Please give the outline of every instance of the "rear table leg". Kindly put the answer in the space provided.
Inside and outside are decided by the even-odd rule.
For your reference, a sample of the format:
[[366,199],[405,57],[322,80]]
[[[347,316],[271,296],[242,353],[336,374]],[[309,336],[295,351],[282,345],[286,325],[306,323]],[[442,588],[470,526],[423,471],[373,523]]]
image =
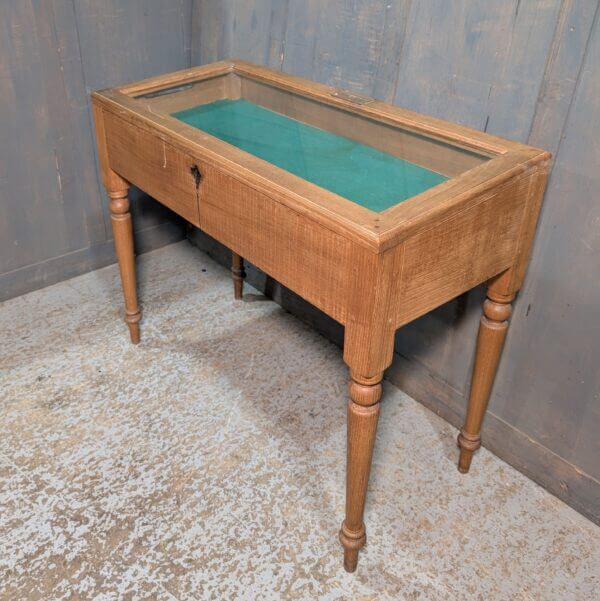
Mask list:
[[458,437],[460,452],[458,468],[460,472],[465,473],[469,471],[473,454],[480,446],[480,430],[501,355],[509,324],[508,320],[512,312],[511,301],[514,295],[509,298],[496,297],[488,288],[488,297],[484,302],[477,342],[475,362],[473,372],[466,421]]
[[242,299],[243,295],[243,281],[246,275],[245,273],[244,266],[243,258],[239,255],[232,251],[232,263],[231,272],[234,285],[234,298],[238,300]]

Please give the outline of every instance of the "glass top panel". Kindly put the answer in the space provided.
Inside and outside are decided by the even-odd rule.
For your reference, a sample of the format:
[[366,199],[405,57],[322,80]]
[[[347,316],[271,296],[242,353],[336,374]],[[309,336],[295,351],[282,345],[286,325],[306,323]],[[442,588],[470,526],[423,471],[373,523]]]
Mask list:
[[370,210],[380,212],[447,180],[445,176],[359,142],[301,122],[243,99],[223,99],[171,113],[174,117],[205,132]]

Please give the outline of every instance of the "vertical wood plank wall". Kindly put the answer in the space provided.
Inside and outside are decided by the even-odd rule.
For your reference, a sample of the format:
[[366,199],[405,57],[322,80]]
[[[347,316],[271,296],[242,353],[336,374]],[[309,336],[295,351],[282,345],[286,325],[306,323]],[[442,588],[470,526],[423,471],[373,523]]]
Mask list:
[[[106,199],[98,178],[88,99],[88,91],[234,55],[545,148],[556,156],[528,277],[518,300],[484,430],[485,445],[595,521],[600,521],[600,277],[600,49],[599,0],[353,0],[127,0],[7,0],[0,4],[0,301],[115,261]],[[457,426],[464,413],[483,291],[477,289],[402,329],[397,336],[397,357],[387,377]],[[183,224],[167,210],[134,190],[133,208],[138,252],[183,238]],[[302,317],[339,340],[340,327],[277,286],[274,295]]]
[[[115,261],[106,198],[97,176],[94,141],[89,108],[89,91],[171,70],[188,67],[191,60],[191,18],[192,0],[80,0],[66,1],[6,0],[0,3],[0,301]],[[145,202],[133,202],[137,250],[142,251],[184,238],[184,224],[159,204],[146,197]]]
[[[556,157],[527,280],[519,296],[484,429],[484,445],[594,520],[600,522],[600,143],[600,33],[598,0],[388,0],[384,1],[256,0],[248,2],[195,0],[192,19],[192,63],[199,64],[235,56],[382,99],[413,109],[549,149]],[[400,330],[397,337],[397,357],[387,377],[457,426],[461,424],[465,409],[483,292],[479,288]],[[275,295],[293,311],[339,341],[340,328],[294,296],[280,289]],[[195,233],[192,238],[206,247],[211,244]]]

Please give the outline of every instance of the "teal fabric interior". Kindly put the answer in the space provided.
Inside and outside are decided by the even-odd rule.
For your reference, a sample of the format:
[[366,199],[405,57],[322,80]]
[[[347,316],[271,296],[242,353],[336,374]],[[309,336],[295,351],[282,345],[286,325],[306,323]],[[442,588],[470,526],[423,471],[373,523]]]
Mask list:
[[226,142],[351,201],[373,211],[380,212],[430,188],[449,178],[355,141],[303,123],[245,100],[220,100],[175,113],[172,116]]

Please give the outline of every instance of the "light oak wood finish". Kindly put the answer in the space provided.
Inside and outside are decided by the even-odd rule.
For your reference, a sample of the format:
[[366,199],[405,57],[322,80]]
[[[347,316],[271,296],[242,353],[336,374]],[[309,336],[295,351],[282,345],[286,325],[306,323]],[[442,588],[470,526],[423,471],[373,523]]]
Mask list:
[[477,342],[476,353],[469,399],[467,416],[465,424],[458,436],[460,451],[458,470],[464,473],[469,471],[473,454],[481,445],[480,430],[505,340],[509,324],[508,320],[512,312],[512,305],[504,299],[499,300],[492,291],[488,289],[488,298],[484,301]]
[[246,275],[245,272],[243,258],[235,252],[232,252],[232,265],[231,270],[234,289],[234,298],[240,301],[243,297],[243,282]]
[[129,327],[132,344],[138,344],[140,340],[140,328],[139,324],[141,316],[137,301],[132,222],[129,210],[129,202],[127,196],[128,188],[110,191],[108,193],[111,200],[109,205],[116,252],[118,261],[125,302],[125,320]]
[[359,552],[366,542],[366,532],[363,516],[376,431],[380,407],[379,403],[382,391],[381,383],[383,371],[371,377],[363,377],[351,372],[350,393],[347,418],[347,469],[346,492],[346,515],[339,534],[340,541],[344,547],[344,567],[349,573],[356,570]]
[[[102,177],[109,193],[124,190],[127,181],[143,189],[231,249],[235,298],[242,297],[243,257],[345,326],[344,360],[351,370],[348,433],[346,516],[340,533],[347,570],[356,569],[358,552],[367,538],[363,516],[378,415],[382,374],[392,361],[395,329],[481,283],[489,282],[489,298],[484,308],[467,421],[461,437],[461,467],[467,466],[475,446],[506,331],[509,306],[523,280],[548,172],[549,153],[241,61],[234,60],[195,68],[92,94]],[[223,98],[242,98],[449,175],[449,180],[378,214],[268,163],[170,116],[171,112]],[[124,243],[119,258],[128,267],[129,247]],[[132,276],[128,276],[123,286],[131,292]]]
[[483,306],[483,311],[477,340],[476,353],[465,424],[458,437],[460,452],[458,470],[466,474],[470,468],[473,454],[481,445],[481,427],[491,392],[508,329],[512,308],[511,304],[523,282],[531,249],[548,175],[548,166],[544,163],[533,177],[526,179],[527,188],[517,244],[516,258],[511,267],[490,280],[488,284],[487,298]]
[[193,170],[197,162],[191,157],[163,140],[157,145],[155,137],[150,133],[128,124],[109,113],[104,117],[107,149],[113,169],[132,183],[143,182],[145,186],[145,191],[193,224],[199,226],[199,209],[198,188],[200,181],[196,182]]
[[129,327],[131,342],[137,345],[140,341],[140,328],[141,312],[138,306],[137,298],[134,256],[133,231],[128,197],[129,183],[112,169],[109,165],[105,124],[105,113],[99,105],[93,103],[93,113],[96,130],[96,138],[100,163],[100,169],[102,180],[110,200],[109,206],[116,253],[119,266],[121,279],[125,302],[125,320]]

